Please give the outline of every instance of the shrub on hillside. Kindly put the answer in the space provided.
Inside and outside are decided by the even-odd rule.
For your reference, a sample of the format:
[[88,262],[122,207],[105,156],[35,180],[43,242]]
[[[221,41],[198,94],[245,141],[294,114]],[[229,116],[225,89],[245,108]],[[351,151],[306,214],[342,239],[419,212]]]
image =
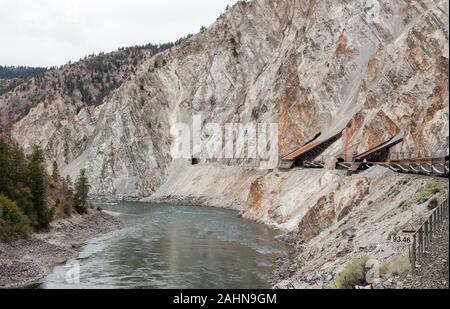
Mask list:
[[389,277],[401,274],[409,270],[411,266],[409,259],[409,257],[396,257],[387,262],[383,263],[380,270],[380,273],[383,278],[389,278]]
[[447,183],[434,179],[433,179],[417,190],[415,194],[407,200],[403,201],[399,206],[402,212],[408,211],[413,205],[420,205],[428,201],[432,198],[439,194],[442,194],[447,189],[448,185]]
[[328,288],[335,289],[352,289],[356,286],[362,286],[367,284],[365,276],[366,274],[366,264],[370,259],[370,257],[365,256],[361,257],[354,258],[347,263],[344,268],[339,274],[335,281]]
[[30,222],[27,217],[23,214],[22,210],[18,207],[16,203],[12,201],[3,195],[0,195],[0,235],[3,239],[18,236],[22,236],[26,235],[31,231]]

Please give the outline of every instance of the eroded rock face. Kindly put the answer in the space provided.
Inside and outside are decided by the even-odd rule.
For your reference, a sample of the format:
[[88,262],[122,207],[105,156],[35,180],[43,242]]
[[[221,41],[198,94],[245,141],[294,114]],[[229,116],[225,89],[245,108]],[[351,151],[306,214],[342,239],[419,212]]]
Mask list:
[[[204,121],[222,124],[233,122],[263,122],[279,124],[279,156],[283,155],[309,140],[318,133],[329,136],[345,128],[342,146],[336,152],[360,153],[404,130],[406,139],[397,151],[440,154],[448,151],[448,1],[338,1],[330,0],[314,1],[262,0],[239,3],[222,16],[208,30],[197,35],[178,46],[143,61],[132,76],[97,107],[85,107],[79,112],[71,105],[59,100],[37,104],[27,115],[13,125],[12,134],[26,150],[36,143],[44,147],[49,161],[56,160],[63,168],[63,174],[77,175],[80,168],[87,168],[94,194],[116,196],[148,196],[167,180],[172,166],[170,129],[176,121],[185,121],[195,114],[202,114]],[[244,160],[229,160],[221,163],[236,166],[245,166]]]
[[300,221],[298,229],[300,238],[305,241],[309,241],[316,236],[325,229],[332,225],[335,220],[336,215],[334,206],[332,201],[334,197],[330,196],[330,197],[323,196],[312,208]]
[[[366,132],[362,138],[357,134],[347,132],[346,144],[363,142],[358,148],[370,148],[374,140],[378,142],[376,137],[381,135],[384,139],[391,135],[400,128],[405,129],[406,135],[405,142],[397,147],[397,151],[413,153],[419,156],[445,155],[448,150],[448,8],[448,1],[441,1],[433,5],[430,0],[419,5],[409,2],[397,8],[393,17],[394,23],[402,25],[392,33],[393,37],[384,48],[378,50],[376,54],[370,61],[370,73],[364,80],[364,86],[359,96],[364,103],[362,112],[366,116],[357,115],[352,121]],[[373,121],[371,116],[382,111],[387,119],[381,122]],[[354,131],[351,123],[346,131]],[[389,12],[386,8],[381,7],[382,11]]]

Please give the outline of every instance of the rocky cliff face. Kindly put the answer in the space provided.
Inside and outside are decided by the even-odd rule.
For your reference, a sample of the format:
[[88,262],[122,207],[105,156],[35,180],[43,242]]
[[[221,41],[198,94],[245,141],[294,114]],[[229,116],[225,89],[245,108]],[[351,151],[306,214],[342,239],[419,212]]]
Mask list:
[[[170,153],[172,139],[169,133],[172,124],[196,114],[202,114],[204,121],[222,124],[230,122],[266,122],[279,124],[279,150],[280,156],[309,140],[318,133],[328,136],[345,128],[343,139],[337,143],[335,154],[343,152],[362,152],[404,130],[406,135],[405,142],[399,146],[398,151],[440,154],[448,150],[448,1],[383,1],[379,0],[353,1],[262,0],[238,3],[206,31],[165,52],[146,58],[135,67],[135,73],[98,106],[70,104],[63,97],[46,99],[32,105],[30,111],[19,114],[12,128],[12,135],[27,149],[36,142],[44,147],[49,159],[58,161],[66,174],[77,175],[79,168],[87,168],[95,194],[123,196],[146,196],[154,192],[168,177],[172,160]],[[0,101],[3,109],[12,104],[3,97]],[[243,165],[243,161],[231,160],[228,165]]]

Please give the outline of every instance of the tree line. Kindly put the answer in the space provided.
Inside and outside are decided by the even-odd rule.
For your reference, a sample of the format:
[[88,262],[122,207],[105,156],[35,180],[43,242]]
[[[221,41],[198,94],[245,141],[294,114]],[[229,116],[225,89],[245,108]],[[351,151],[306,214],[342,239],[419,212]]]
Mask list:
[[69,176],[63,180],[60,176],[57,163],[53,163],[52,175],[47,174],[44,154],[40,147],[34,146],[31,155],[26,156],[21,148],[16,143],[9,143],[0,137],[0,239],[7,239],[13,237],[25,236],[32,232],[48,229],[51,222],[54,218],[56,212],[61,212],[65,216],[70,216],[74,213],[83,214],[87,213],[89,205],[87,201],[89,190],[89,185],[85,170],[81,171],[73,187]]
[[15,79],[13,78],[25,79],[33,77],[41,74],[48,70],[46,69],[48,68],[39,67],[17,66],[1,66],[0,64],[0,79]]

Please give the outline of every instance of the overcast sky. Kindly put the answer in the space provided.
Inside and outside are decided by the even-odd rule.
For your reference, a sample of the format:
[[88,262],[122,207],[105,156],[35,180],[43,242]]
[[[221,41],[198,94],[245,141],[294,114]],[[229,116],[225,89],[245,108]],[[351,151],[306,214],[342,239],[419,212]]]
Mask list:
[[139,44],[173,41],[190,33],[197,33],[202,25],[209,26],[224,12],[227,4],[234,4],[238,0],[0,0],[0,65],[52,66],[65,64],[69,60],[75,61],[86,55],[102,51],[109,52],[118,48]]

